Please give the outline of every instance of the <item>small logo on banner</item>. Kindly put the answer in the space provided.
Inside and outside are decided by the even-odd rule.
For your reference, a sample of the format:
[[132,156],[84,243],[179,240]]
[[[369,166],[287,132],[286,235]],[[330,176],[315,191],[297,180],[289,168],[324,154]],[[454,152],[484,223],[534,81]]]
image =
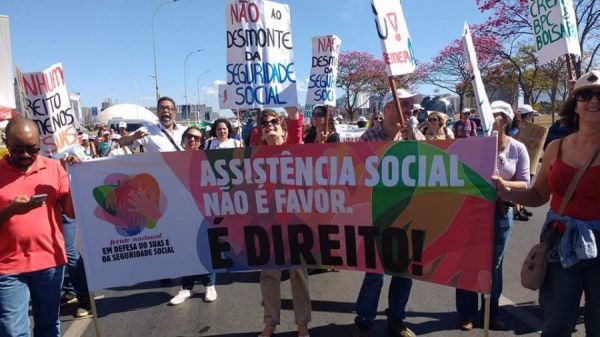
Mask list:
[[138,175],[129,176],[122,174],[115,174],[107,177],[104,181],[105,185],[98,186],[93,189],[93,196],[99,206],[95,211],[95,215],[99,218],[115,226],[116,230],[120,235],[125,237],[134,236],[140,233],[146,228],[153,229],[166,210],[166,199],[165,195],[161,193],[158,183],[155,178],[148,174],[143,173]]

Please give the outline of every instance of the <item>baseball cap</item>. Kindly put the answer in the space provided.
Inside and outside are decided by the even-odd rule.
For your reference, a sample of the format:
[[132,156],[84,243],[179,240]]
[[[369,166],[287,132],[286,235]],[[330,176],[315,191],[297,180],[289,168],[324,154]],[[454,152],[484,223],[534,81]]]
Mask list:
[[88,134],[84,133],[80,136],[81,138],[81,140],[89,140],[89,138],[90,138]]
[[358,122],[366,122],[368,121],[366,117],[362,116],[361,115],[358,119]]
[[576,82],[573,89],[573,95],[580,91],[585,89],[592,88],[600,88],[600,70],[591,70],[580,77]]
[[118,140],[122,137],[118,134],[114,134],[111,136],[111,140]]
[[469,108],[464,108],[461,113],[463,114],[466,113],[471,113],[471,109]]
[[500,113],[505,115],[511,122],[514,118],[514,113],[512,108],[511,105],[503,101],[495,101],[491,103],[492,113]]
[[110,135],[110,132],[106,131],[104,131],[103,133],[102,131],[102,136]]
[[[404,89],[397,89],[396,92],[398,99],[403,100],[409,100],[411,104],[415,104],[420,103],[422,99],[422,95],[417,93],[418,94],[412,93]],[[384,106],[391,102],[393,102],[394,98],[392,93],[391,91],[387,93],[386,94],[383,99],[383,104]]]
[[422,104],[417,103],[412,105],[412,109],[413,111],[418,110],[424,110],[424,108],[420,105]]
[[127,127],[127,123],[123,121],[118,123],[118,128],[125,128]]
[[521,105],[518,109],[519,114],[526,114],[538,111],[534,110],[532,106],[528,104]]

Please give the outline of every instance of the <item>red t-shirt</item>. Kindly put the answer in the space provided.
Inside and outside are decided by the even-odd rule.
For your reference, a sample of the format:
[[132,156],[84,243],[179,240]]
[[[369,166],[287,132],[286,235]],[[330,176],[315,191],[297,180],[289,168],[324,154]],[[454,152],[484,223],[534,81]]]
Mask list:
[[64,240],[62,232],[61,211],[60,201],[69,194],[70,190],[67,175],[59,161],[38,156],[28,172],[23,172],[11,166],[8,162],[8,154],[0,162],[0,208],[4,208],[8,204],[18,195],[48,194],[45,204],[23,215],[15,215],[6,222],[0,225],[0,274],[24,273],[41,270],[66,264],[66,258]]
[[[285,144],[298,144],[302,143],[302,127],[304,119],[303,114],[298,114],[299,119],[296,120],[286,119],[287,130],[287,136]],[[252,132],[250,140],[250,146],[267,145],[261,138],[259,134],[260,130],[259,127],[255,127]]]

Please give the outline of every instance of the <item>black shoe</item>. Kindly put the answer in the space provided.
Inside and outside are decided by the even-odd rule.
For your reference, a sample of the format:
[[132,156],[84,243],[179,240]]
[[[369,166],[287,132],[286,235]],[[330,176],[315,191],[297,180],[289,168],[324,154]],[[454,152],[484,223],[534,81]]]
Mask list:
[[507,330],[507,326],[502,320],[496,319],[492,319],[494,320],[490,320],[489,326],[490,330],[497,331],[503,331]]
[[530,217],[534,214],[528,210],[524,207],[522,207],[520,212],[524,215],[528,217]]
[[362,327],[356,324],[354,324],[353,327],[352,337],[369,337],[369,329],[364,327]]
[[407,328],[402,319],[389,319],[388,317],[388,331],[392,333],[394,336],[403,337],[416,337],[416,334],[411,330]]
[[77,297],[73,294],[69,292],[65,292],[61,297],[60,301],[60,305],[61,307],[69,305],[75,303],[77,303]]
[[529,217],[519,212],[515,212],[513,216],[514,221],[515,220],[522,221],[529,221]]

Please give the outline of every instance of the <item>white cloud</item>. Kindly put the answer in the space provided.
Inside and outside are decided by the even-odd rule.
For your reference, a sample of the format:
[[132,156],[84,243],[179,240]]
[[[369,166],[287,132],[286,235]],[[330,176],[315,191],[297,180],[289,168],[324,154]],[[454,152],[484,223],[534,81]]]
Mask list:
[[203,90],[204,94],[209,96],[214,95],[218,95],[219,91],[218,90],[219,85],[227,83],[225,81],[221,80],[216,80],[209,86],[207,86],[203,87]]
[[298,93],[299,92],[307,92],[308,88],[309,79],[308,77],[303,81],[297,81],[296,85]]

